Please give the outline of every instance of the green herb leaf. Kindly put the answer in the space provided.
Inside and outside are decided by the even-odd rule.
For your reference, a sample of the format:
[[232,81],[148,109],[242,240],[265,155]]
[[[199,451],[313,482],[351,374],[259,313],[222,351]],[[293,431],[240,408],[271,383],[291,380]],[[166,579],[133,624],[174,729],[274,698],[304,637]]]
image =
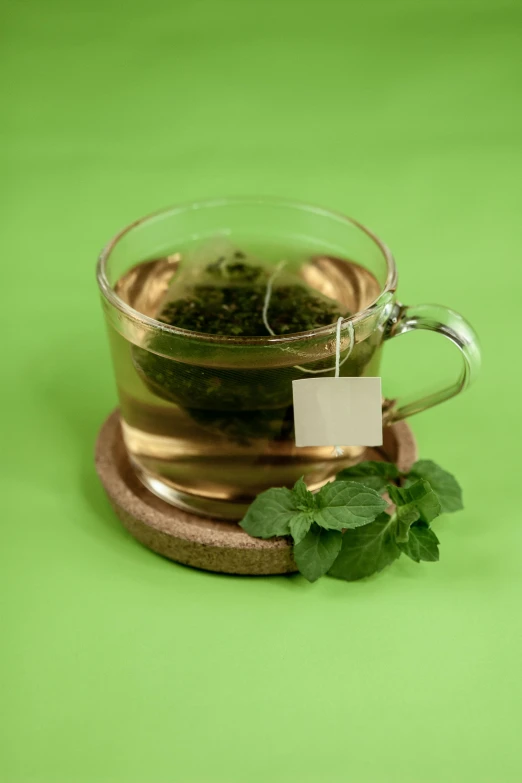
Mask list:
[[376,491],[355,482],[334,481],[325,485],[315,496],[317,510],[314,514],[314,518],[318,525],[326,529],[342,530],[369,524],[383,511],[387,504]]
[[406,542],[408,541],[410,529],[414,522],[418,520],[420,516],[418,509],[414,505],[396,506],[396,518],[397,522],[396,533],[396,542]]
[[290,519],[290,535],[291,533],[295,545],[299,544],[307,534],[313,522],[313,513],[309,512],[300,512]]
[[312,511],[315,507],[315,501],[314,496],[308,489],[302,476],[295,484],[293,490],[295,497],[297,507],[304,511]]
[[393,480],[399,477],[399,472],[397,468],[393,463],[374,461],[366,461],[345,469],[338,473],[336,479],[346,481],[355,481],[373,489],[378,492],[382,492],[389,481]]
[[399,549],[416,562],[424,561],[433,562],[439,560],[438,540],[435,534],[430,528],[423,526],[414,526],[410,528],[408,540],[405,542],[398,542]]
[[389,484],[386,488],[392,502],[397,506],[404,505],[409,501],[405,500],[405,496],[402,489],[393,484]]
[[410,477],[406,483],[407,485],[417,478],[421,478],[427,480],[438,497],[442,508],[442,513],[450,513],[463,509],[462,491],[460,486],[454,476],[440,467],[434,462],[430,460],[421,460],[415,463],[409,475]]
[[294,493],[290,490],[285,488],[272,488],[260,494],[250,506],[240,525],[249,535],[265,539],[290,534],[290,520],[300,512],[295,505]]
[[442,509],[440,501],[437,495],[433,490],[429,482],[424,480],[420,480],[407,489],[413,499],[410,501],[416,505],[420,513],[420,517],[422,521],[429,525],[436,517],[440,515]]
[[383,512],[371,523],[359,528],[346,530],[342,538],[342,548],[329,573],[331,576],[349,581],[361,579],[380,571],[390,564],[400,556],[400,550],[395,541],[395,518]]
[[417,520],[419,517],[424,523],[428,524],[441,513],[441,504],[430,483],[424,480],[419,480],[406,487],[400,488],[393,485],[388,485],[388,492],[392,501],[396,504],[398,516],[405,518],[413,513],[412,509],[416,509],[418,512]]
[[[444,510],[457,510],[462,507],[461,490],[455,478],[428,460],[416,463],[404,486],[397,486],[394,480],[404,477],[392,463],[366,462],[341,472],[339,477],[347,477],[327,484],[315,495],[309,491],[303,478],[298,479],[293,489],[272,489],[259,495],[250,507],[241,524],[248,534],[261,538],[291,535],[294,543],[294,559],[301,573],[312,583],[326,573],[334,577],[350,581],[367,577],[381,570],[396,560],[402,552],[416,562],[426,561],[433,562],[439,560],[439,541],[428,525]],[[387,504],[380,494],[385,488],[396,507],[393,515],[384,512]],[[373,481],[376,489],[367,485],[366,480]]]
[[314,582],[328,571],[334,562],[340,550],[343,536],[339,531],[322,529],[315,523],[301,542],[295,545],[293,550],[294,558],[299,570],[309,582]]

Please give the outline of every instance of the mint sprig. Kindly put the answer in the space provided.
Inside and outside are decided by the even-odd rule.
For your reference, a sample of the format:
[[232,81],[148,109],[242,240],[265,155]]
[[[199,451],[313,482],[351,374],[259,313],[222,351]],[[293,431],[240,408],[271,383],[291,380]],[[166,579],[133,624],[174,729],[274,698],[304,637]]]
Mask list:
[[402,479],[405,487],[409,486],[420,479],[426,480],[438,497],[443,514],[463,510],[462,491],[455,477],[431,460],[419,460],[413,466],[409,472],[400,472],[395,464],[386,462],[367,461],[346,469],[337,474],[337,479],[360,483],[382,492],[392,482]]
[[281,488],[270,489],[257,497],[240,524],[249,535],[266,539],[278,536],[290,536],[293,541],[295,562],[300,572],[312,583],[325,574],[349,581],[364,578],[380,571],[404,554],[415,562],[433,562],[439,559],[439,541],[429,525],[441,514],[462,509],[462,492],[455,478],[432,461],[421,460],[407,473],[399,471],[392,462],[364,462],[340,472],[336,480],[327,484],[315,493],[309,491],[303,478],[299,479],[292,490]]
[[322,529],[339,531],[370,523],[387,506],[386,502],[376,491],[355,482],[336,481],[326,485],[314,494],[307,490],[302,477],[291,490],[281,488],[271,489],[260,494],[250,506],[241,524],[244,530],[253,536],[265,539],[277,536],[291,535],[300,542],[306,535],[314,521]]
[[346,531],[343,537],[341,552],[329,574],[335,577],[351,581],[363,578],[378,572],[398,558],[402,552],[416,562],[438,560],[438,540],[428,526],[441,512],[440,501],[428,482],[422,479],[402,488],[392,484],[385,485],[387,492],[395,507],[390,513],[383,513],[372,523],[358,531]]

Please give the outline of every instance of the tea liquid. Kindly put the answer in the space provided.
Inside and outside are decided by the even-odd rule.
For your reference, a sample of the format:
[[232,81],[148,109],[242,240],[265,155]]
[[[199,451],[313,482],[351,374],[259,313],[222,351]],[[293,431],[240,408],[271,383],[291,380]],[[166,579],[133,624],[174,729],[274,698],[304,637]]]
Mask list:
[[[152,342],[146,346],[135,346],[110,326],[110,337],[120,401],[124,439],[132,461],[142,481],[156,494],[170,502],[194,512],[238,520],[256,495],[273,486],[292,486],[302,474],[312,489],[319,486],[341,469],[351,463],[361,450],[357,447],[346,448],[344,458],[335,457],[331,447],[296,448],[293,435],[292,380],[308,376],[289,362],[288,367],[225,370],[207,361],[204,365],[171,359],[155,353]],[[272,261],[290,257],[308,286],[338,302],[342,311],[359,312],[376,300],[382,287],[370,272],[355,263],[336,258],[291,255],[289,248],[265,250],[264,255],[256,248],[258,257]],[[128,271],[114,286],[119,297],[139,312],[154,318],[158,317],[181,260],[179,252],[167,257],[140,263]],[[381,334],[377,331],[362,342],[357,342],[348,361],[341,368],[341,375],[378,375]],[[327,367],[334,364],[334,357],[329,357]]]

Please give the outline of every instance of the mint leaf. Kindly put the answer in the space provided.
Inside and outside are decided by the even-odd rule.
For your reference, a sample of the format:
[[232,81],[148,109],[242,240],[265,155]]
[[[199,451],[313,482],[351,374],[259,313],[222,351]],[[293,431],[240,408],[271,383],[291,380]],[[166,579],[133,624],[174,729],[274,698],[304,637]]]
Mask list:
[[314,582],[326,573],[334,562],[340,550],[343,536],[338,530],[322,530],[318,525],[314,524],[300,543],[294,546],[293,555],[299,570],[309,582]]
[[309,512],[298,512],[290,521],[290,531],[295,545],[299,544],[309,531],[313,521],[313,513]]
[[397,523],[396,532],[396,542],[407,542],[412,524],[418,520],[421,515],[415,505],[396,506],[396,519]]
[[423,526],[415,526],[410,529],[407,542],[398,542],[399,549],[416,562],[425,561],[433,562],[439,560],[438,540],[435,534],[430,528]]
[[338,473],[336,479],[346,481],[355,481],[373,489],[378,492],[382,492],[389,481],[399,477],[399,472],[397,468],[393,463],[374,461],[366,461],[345,469]]
[[315,507],[315,503],[314,496],[308,489],[302,476],[295,484],[293,488],[293,492],[295,497],[296,506],[303,511],[312,511]]
[[249,535],[265,539],[290,534],[290,520],[299,513],[295,505],[293,492],[285,488],[272,488],[260,494],[250,506],[240,525]]
[[441,513],[441,504],[430,483],[424,480],[419,480],[402,488],[391,485],[388,486],[388,492],[392,501],[397,507],[396,513],[399,517],[409,514],[412,509],[416,509],[421,520],[428,524]]
[[411,502],[415,504],[419,511],[421,520],[429,525],[441,513],[442,509],[440,501],[437,495],[434,491],[429,482],[421,480],[410,486],[407,490],[412,498]]
[[315,497],[317,509],[314,513],[314,520],[320,526],[327,529],[343,530],[347,528],[353,528],[367,524],[373,521],[377,515],[383,511],[387,504],[376,491],[355,482],[334,481],[323,486]]
[[395,518],[383,512],[371,523],[359,528],[346,530],[342,538],[342,545],[341,550],[328,574],[334,577],[350,581],[367,577],[381,570],[390,564],[400,556],[400,550],[395,541]]
[[426,479],[429,482],[433,490],[439,499],[443,513],[450,513],[463,509],[462,492],[461,488],[454,476],[440,467],[434,462],[430,460],[421,460],[415,463],[409,475],[413,478],[408,479],[407,484],[416,478]]
[[389,484],[391,485],[387,485],[387,491],[389,495],[392,502],[397,506],[404,505],[408,502],[405,498],[404,494],[403,489],[393,484]]

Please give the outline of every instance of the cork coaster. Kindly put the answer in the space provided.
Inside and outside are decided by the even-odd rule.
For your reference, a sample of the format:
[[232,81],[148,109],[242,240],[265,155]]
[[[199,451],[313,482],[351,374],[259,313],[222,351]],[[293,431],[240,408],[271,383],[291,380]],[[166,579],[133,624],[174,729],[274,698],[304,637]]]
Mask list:
[[[236,523],[220,521],[195,515],[174,507],[152,494],[137,478],[129,462],[122,439],[119,415],[117,409],[107,419],[100,430],[96,446],[95,460],[97,472],[115,512],[128,531],[142,544],[155,552],[180,563],[206,570],[231,574],[262,575],[291,573],[297,571],[292,555],[291,547],[287,539],[281,538],[266,541],[250,537]],[[407,471],[417,459],[416,442],[408,425],[403,421],[385,429],[384,444],[382,448],[367,448],[360,460],[377,459],[395,461],[401,470]]]

